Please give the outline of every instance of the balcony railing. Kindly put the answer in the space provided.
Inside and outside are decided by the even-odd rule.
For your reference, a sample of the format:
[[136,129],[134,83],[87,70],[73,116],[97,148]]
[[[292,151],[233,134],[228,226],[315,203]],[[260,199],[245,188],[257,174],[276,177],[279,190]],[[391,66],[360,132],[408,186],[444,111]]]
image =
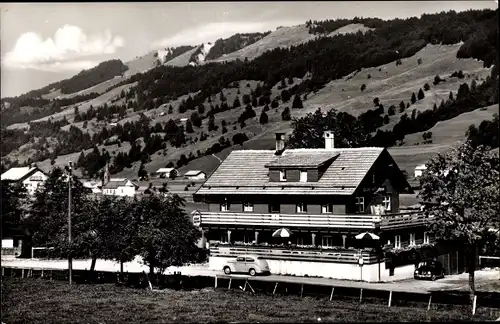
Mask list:
[[412,212],[414,213],[407,213],[395,214],[383,215],[381,219],[381,223],[380,225],[381,229],[394,229],[398,228],[407,227],[421,226],[425,225],[429,218],[423,213],[418,213]]
[[375,222],[380,219],[380,216],[368,215],[337,215],[321,214],[317,215],[309,214],[263,214],[257,213],[209,212],[201,212],[201,225],[220,225],[224,224],[231,225],[238,225],[259,226],[257,225],[284,227],[324,227],[347,228],[357,228],[370,229],[375,228]]
[[381,229],[389,229],[401,227],[421,226],[425,224],[426,216],[421,213],[409,213],[378,215],[354,214],[270,214],[255,213],[233,212],[198,212],[199,222],[201,226],[210,225],[224,225],[257,226],[282,227],[307,227],[341,228],[350,229],[352,228],[368,230],[375,229],[379,224]]
[[313,250],[309,249],[288,249],[257,247],[229,247],[219,246],[210,248],[210,255],[216,257],[236,257],[240,255],[248,255],[248,254],[260,256],[266,259],[273,260],[318,261],[327,262],[358,263],[360,256],[362,256],[364,264],[372,264],[380,261],[379,257],[373,252],[369,251],[360,251],[351,249],[335,250],[321,250],[317,249]]

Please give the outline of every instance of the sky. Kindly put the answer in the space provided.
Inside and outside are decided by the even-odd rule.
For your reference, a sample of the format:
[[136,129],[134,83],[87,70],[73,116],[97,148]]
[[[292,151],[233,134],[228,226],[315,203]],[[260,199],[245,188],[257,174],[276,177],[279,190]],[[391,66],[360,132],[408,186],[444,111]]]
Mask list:
[[361,17],[377,17],[382,19],[403,18],[450,10],[461,11],[470,9],[499,8],[495,0],[483,1],[403,1],[399,2],[369,1],[354,1],[338,2],[334,1],[282,2],[159,2],[141,3],[137,2],[93,3],[0,3],[1,97],[16,96],[72,76],[101,62],[117,58],[125,62],[159,48],[187,45],[198,45],[204,42],[212,42],[220,38],[225,38],[239,32],[262,32],[275,29],[279,26],[288,26],[302,24],[309,19],[316,20]]

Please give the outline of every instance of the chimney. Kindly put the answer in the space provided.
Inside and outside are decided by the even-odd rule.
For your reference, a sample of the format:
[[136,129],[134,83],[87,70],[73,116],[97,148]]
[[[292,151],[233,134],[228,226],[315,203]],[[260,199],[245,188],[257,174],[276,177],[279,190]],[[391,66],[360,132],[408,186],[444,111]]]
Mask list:
[[330,150],[335,148],[334,145],[334,135],[333,131],[326,130],[328,131],[324,131],[325,144],[325,148],[326,150]]
[[285,133],[276,133],[276,153],[277,155],[281,154],[285,147]]

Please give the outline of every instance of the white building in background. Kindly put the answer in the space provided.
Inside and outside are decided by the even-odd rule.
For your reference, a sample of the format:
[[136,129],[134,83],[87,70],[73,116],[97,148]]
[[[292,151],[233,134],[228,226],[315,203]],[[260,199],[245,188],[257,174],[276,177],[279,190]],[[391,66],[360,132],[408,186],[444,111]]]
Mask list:
[[17,183],[22,183],[27,190],[29,195],[33,195],[38,188],[44,184],[48,177],[43,171],[36,167],[15,167],[17,168],[12,168],[5,172],[1,176],[1,181]]
[[425,164],[422,164],[415,167],[414,176],[416,178],[420,177],[421,176],[422,176],[424,170],[428,169],[427,168]]
[[197,170],[191,170],[187,172],[186,172],[184,176],[186,179],[193,180],[204,180],[206,179],[206,175],[203,171]]
[[104,195],[125,196],[133,197],[136,193],[139,186],[131,181],[125,178],[116,178],[114,179],[110,179],[102,188],[102,192]]
[[171,178],[172,174],[173,175],[176,177],[180,176],[179,175],[179,171],[174,168],[160,168],[155,172],[158,177],[161,178]]

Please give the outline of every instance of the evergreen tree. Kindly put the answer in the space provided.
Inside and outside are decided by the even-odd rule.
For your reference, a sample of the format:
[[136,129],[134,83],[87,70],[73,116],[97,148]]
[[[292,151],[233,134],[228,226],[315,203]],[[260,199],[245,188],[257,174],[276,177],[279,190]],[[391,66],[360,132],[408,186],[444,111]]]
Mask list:
[[423,89],[419,89],[418,96],[418,100],[422,100],[425,96],[423,91],[421,90]]
[[413,91],[411,98],[411,103],[414,104],[415,104],[416,100],[417,101],[415,93]]
[[430,85],[427,83],[425,83],[424,88],[425,92],[426,91],[430,90]]
[[301,99],[299,95],[297,94],[296,94],[293,101],[292,106],[292,108],[297,109],[303,108],[303,104]]
[[401,113],[404,112],[404,111],[406,107],[405,108],[405,104],[402,100],[399,105],[399,110]]
[[192,122],[193,126],[197,127],[201,127],[202,123],[202,119],[200,117],[197,112],[193,112],[190,117],[190,118]]
[[383,120],[384,124],[388,124],[390,120],[388,115],[385,115]]
[[260,118],[259,120],[260,124],[267,124],[268,122],[268,116],[265,111],[262,111],[261,116],[260,114]]
[[212,115],[209,117],[208,130],[208,131],[212,131],[217,130],[217,126],[215,124],[215,119],[214,115]]
[[194,132],[193,126],[191,120],[188,119],[186,122],[186,133],[189,133],[190,134]]
[[138,173],[138,178],[141,180],[147,179],[148,178],[148,174],[145,168],[144,163],[141,162]]
[[237,95],[234,100],[232,108],[235,109],[233,108],[237,108],[241,106],[241,104]]
[[451,92],[450,90],[449,96],[449,100],[453,100],[454,99],[453,96],[452,90]]
[[201,115],[205,113],[205,107],[203,103],[200,103],[198,106],[198,113]]
[[279,103],[277,99],[275,98],[271,103],[271,108],[275,109],[279,107]]
[[282,119],[283,121],[287,121],[291,120],[291,116],[290,109],[287,107],[285,107],[285,108],[282,113],[282,115],[281,113]]
[[395,113],[396,107],[393,105],[391,105],[388,109],[388,115],[391,116],[395,115]]

